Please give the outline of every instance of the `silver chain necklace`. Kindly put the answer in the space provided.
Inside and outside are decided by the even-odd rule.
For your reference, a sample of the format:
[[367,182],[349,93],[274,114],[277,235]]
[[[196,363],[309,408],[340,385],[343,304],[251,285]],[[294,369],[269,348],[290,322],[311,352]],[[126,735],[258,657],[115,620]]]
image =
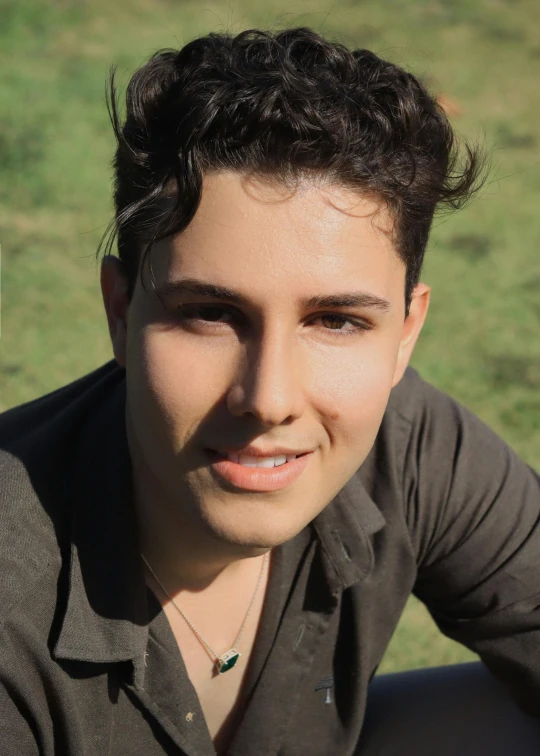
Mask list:
[[239,644],[246,624],[251,612],[262,581],[263,576],[268,560],[269,552],[265,552],[258,580],[251,601],[249,605],[243,622],[231,648],[227,651],[220,655],[216,653],[202,637],[183,611],[178,605],[159,579],[151,566],[146,559],[143,554],[141,554],[143,561],[161,589],[176,609],[181,615],[194,634],[215,659],[215,663],[218,673],[222,674],[233,668],[241,655],[237,650]]

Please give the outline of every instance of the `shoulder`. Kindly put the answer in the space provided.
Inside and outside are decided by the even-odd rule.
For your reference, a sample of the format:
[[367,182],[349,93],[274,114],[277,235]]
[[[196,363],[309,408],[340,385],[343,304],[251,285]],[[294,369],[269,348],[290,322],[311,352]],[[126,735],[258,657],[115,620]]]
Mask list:
[[[388,508],[417,513],[419,502],[423,501],[436,510],[445,504],[449,495],[465,488],[479,490],[486,482],[494,479],[494,474],[504,466],[510,452],[502,440],[476,416],[448,394],[440,390],[422,378],[416,370],[408,367],[400,383],[393,388],[374,444],[361,470],[361,475],[366,486]],[[382,497],[379,493],[380,489],[389,492]]]
[[431,472],[432,477],[440,477],[445,467],[455,468],[458,461],[468,460],[470,464],[480,456],[485,460],[484,471],[489,475],[495,465],[509,454],[515,455],[507,445],[489,426],[457,400],[420,377],[417,371],[409,367],[406,371],[401,382],[392,390],[381,428],[382,432],[399,424],[403,429],[401,435],[397,434],[396,441],[401,445],[406,444],[409,449],[409,464],[413,458],[418,466],[439,462],[440,468],[436,476]]
[[422,378],[416,370],[408,367],[401,381],[391,392],[380,430],[380,440],[385,440],[387,450],[401,460],[404,475],[413,468],[420,468],[437,458],[442,465],[451,463],[465,436],[470,439],[476,437],[486,443],[496,438],[494,433],[476,416],[451,396]]
[[366,475],[370,471],[371,476],[390,478],[393,486],[400,489],[405,475],[419,464],[423,447],[432,443],[436,434],[443,443],[446,451],[455,443],[459,434],[460,410],[458,403],[449,396],[422,378],[414,368],[408,366],[402,379],[391,391],[376,439],[364,466]]
[[74,425],[89,406],[93,396],[97,396],[109,386],[114,386],[124,378],[124,372],[112,359],[99,368],[66,385],[35,399],[0,413],[0,450],[19,449],[36,443],[48,436],[55,436],[59,430],[66,429]]
[[400,417],[412,427],[417,427],[430,418],[438,418],[445,417],[449,419],[456,416],[459,405],[452,397],[424,379],[420,375],[414,368],[408,366],[401,381],[392,389],[387,407],[385,419],[389,416],[396,415]]
[[[393,494],[392,503],[398,502],[416,546],[419,562],[447,553],[457,544],[465,542],[476,529],[494,542],[498,536],[508,534],[518,520],[525,529],[537,521],[540,508],[540,476],[516,454],[512,448],[476,415],[450,396],[421,379],[416,371],[409,369],[401,382],[392,392],[374,449],[370,469],[375,471],[372,478],[390,485]],[[509,517],[512,525],[506,526]]]
[[0,414],[0,622],[34,584],[48,572],[57,576],[62,559],[62,548],[69,543],[72,464],[81,432],[88,418],[95,412],[101,397],[110,393],[111,389],[123,379],[123,371],[112,361],[98,369],[53,392]]

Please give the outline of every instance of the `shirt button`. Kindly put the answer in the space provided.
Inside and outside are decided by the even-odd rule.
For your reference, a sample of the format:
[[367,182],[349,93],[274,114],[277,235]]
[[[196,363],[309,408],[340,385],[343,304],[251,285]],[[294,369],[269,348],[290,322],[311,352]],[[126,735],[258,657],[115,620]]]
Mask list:
[[191,723],[194,717],[194,713],[192,712],[188,712],[185,717],[186,722]]

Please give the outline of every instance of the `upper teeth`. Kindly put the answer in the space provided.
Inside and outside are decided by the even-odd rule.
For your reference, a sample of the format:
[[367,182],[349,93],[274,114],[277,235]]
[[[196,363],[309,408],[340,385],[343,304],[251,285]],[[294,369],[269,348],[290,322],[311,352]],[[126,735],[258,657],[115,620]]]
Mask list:
[[240,455],[230,451],[227,455],[228,459],[238,464],[249,467],[256,467],[269,468],[282,465],[295,459],[297,455],[281,455],[269,457],[258,457],[247,455]]

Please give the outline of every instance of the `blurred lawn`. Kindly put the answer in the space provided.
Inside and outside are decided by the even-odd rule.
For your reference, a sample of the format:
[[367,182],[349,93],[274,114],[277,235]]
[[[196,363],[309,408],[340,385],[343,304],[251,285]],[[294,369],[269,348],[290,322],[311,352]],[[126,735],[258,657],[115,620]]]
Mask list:
[[[180,45],[206,31],[236,31],[253,26],[309,25],[352,46],[363,46],[414,71],[456,103],[455,127],[469,137],[484,139],[493,152],[494,164],[491,180],[480,198],[459,214],[436,222],[423,278],[433,287],[430,315],[413,362],[423,376],[470,407],[514,447],[529,464],[540,468],[540,281],[539,158],[540,4],[535,0],[428,0],[298,1],[293,7],[273,0],[199,3],[191,0],[39,1],[0,0],[0,220],[2,251],[2,329],[0,343],[0,411],[65,384],[111,358],[94,257],[95,247],[111,213],[108,163],[114,147],[103,98],[107,67],[116,62],[124,84],[133,70],[155,49]],[[386,670],[455,662],[471,655],[437,633],[421,604],[411,601],[381,668]]]

